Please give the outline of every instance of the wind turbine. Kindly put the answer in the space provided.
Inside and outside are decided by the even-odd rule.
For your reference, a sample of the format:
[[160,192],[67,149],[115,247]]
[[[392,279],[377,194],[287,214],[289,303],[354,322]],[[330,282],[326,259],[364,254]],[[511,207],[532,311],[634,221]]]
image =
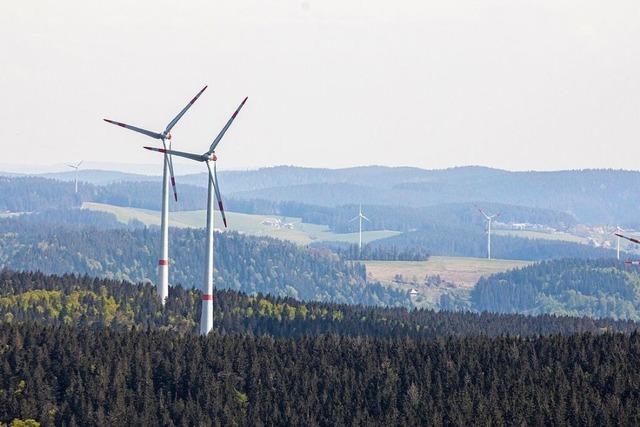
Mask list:
[[[215,149],[245,103],[248,98],[245,98],[227,122],[221,131],[211,144],[208,151],[203,154],[197,154],[165,149],[166,148],[145,147],[143,148],[150,150],[186,158],[196,161],[205,163],[207,167],[209,176],[208,191],[207,214],[207,253],[203,293],[202,298],[202,309],[200,327],[200,334],[206,335],[213,329],[213,313],[214,249],[214,195],[217,200],[219,209],[226,229],[227,222],[221,197],[217,175],[216,166],[217,157],[215,153]],[[211,160],[214,162],[212,171],[210,164]]]
[[[170,174],[175,200],[177,201],[177,194],[172,159],[170,155],[165,154],[164,158],[162,190],[161,231],[161,242],[160,257],[158,263],[158,274],[159,278],[157,288],[159,296],[163,305],[168,295],[169,277],[168,234],[169,174]],[[169,140],[169,151],[171,148],[171,130],[177,123],[180,119],[195,102],[208,86],[204,86],[196,95],[169,123],[161,133],[155,132],[107,119],[103,119],[107,122],[148,136],[161,141],[164,148],[167,149],[166,140]]]
[[495,218],[499,217],[501,213],[498,213],[493,215],[489,215],[485,213],[482,209],[478,208],[477,208],[480,213],[484,216],[487,222],[487,259],[491,260],[491,226],[492,222]]
[[624,232],[624,230],[618,226],[616,226],[616,230],[614,233],[617,237],[617,260],[621,259],[620,258],[620,242],[621,234],[618,234]]
[[[632,237],[626,236],[618,232],[613,233],[619,238],[623,238],[637,244],[640,244],[640,240]],[[625,264],[637,265],[640,265],[640,261],[638,260],[627,260],[626,259]]]
[[75,192],[77,195],[78,189],[78,173],[80,165],[84,162],[82,161],[81,161],[76,164],[67,164],[68,167],[75,169]]
[[361,205],[359,205],[359,211],[358,215],[350,220],[349,222],[354,222],[357,218],[359,221],[359,245],[358,243],[359,253],[360,253],[362,246],[362,221],[363,219],[369,222],[371,222],[367,217],[363,215],[361,207]]

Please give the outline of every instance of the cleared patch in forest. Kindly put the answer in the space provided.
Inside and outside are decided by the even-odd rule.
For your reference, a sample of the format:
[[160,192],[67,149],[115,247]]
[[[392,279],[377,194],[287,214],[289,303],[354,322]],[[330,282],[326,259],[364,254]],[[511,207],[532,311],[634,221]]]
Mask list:
[[[472,289],[481,277],[533,264],[529,261],[509,260],[462,257],[431,256],[428,261],[364,261],[368,277],[389,286],[405,290],[415,289],[418,294],[414,300],[417,306],[426,307],[435,307],[439,302],[441,296],[446,293],[464,293]],[[434,279],[439,275],[440,281]]]

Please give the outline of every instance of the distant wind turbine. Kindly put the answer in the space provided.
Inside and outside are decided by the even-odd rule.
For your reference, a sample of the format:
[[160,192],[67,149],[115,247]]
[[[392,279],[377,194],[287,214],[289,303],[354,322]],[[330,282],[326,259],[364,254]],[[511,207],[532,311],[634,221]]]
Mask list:
[[491,230],[492,230],[491,226],[492,222],[495,218],[499,217],[501,213],[498,213],[493,215],[489,215],[485,213],[482,209],[478,208],[477,208],[480,213],[484,216],[487,222],[487,259],[491,260]]
[[360,254],[362,247],[362,221],[363,219],[369,222],[371,222],[367,217],[363,215],[361,205],[359,207],[359,211],[358,215],[350,220],[349,222],[352,222],[356,220],[359,220],[359,245],[358,243],[359,252]]
[[[636,238],[627,236],[622,234],[618,232],[613,233],[619,238],[622,238],[630,241],[636,244],[640,244],[640,240]],[[638,260],[626,260],[625,263],[628,264],[636,265],[640,265],[640,261]]]
[[[196,161],[205,163],[207,167],[209,176],[208,191],[207,216],[207,253],[205,275],[205,286],[202,290],[202,307],[200,327],[200,333],[205,336],[213,329],[213,315],[214,247],[214,197],[216,197],[225,228],[227,226],[227,222],[221,197],[216,169],[216,165],[217,157],[215,153],[215,149],[226,132],[247,100],[246,97],[236,110],[218,135],[211,144],[209,150],[203,154],[197,154],[151,147],[144,147],[145,149],[185,158]],[[214,163],[212,172],[210,164],[212,160]]]
[[621,227],[617,226],[616,227],[616,231],[614,234],[616,235],[617,239],[617,260],[620,260],[620,240],[621,236],[619,233],[625,232],[624,231]]
[[[161,242],[160,257],[158,263],[158,293],[163,305],[168,297],[169,275],[168,223],[169,189],[169,173],[170,175],[175,199],[177,202],[177,194],[172,159],[170,155],[165,154],[164,161],[162,188],[161,234]],[[171,130],[177,123],[180,119],[195,102],[208,86],[204,86],[196,95],[169,123],[161,133],[155,132],[107,119],[103,119],[109,123],[140,133],[161,141],[165,151],[167,147],[166,140],[169,140],[169,151],[171,148]]]
[[77,195],[78,191],[78,173],[80,165],[84,162],[82,161],[81,161],[76,164],[67,164],[68,167],[75,169],[75,192]]

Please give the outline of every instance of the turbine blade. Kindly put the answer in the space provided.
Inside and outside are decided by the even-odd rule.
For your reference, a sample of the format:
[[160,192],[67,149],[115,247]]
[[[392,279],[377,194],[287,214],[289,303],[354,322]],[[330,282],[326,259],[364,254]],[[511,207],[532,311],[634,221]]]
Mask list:
[[71,167],[69,168],[77,169],[77,166],[70,164],[66,164],[66,166]]
[[480,208],[476,206],[475,206],[478,211],[488,220],[491,218]]
[[[169,153],[167,153],[167,157],[169,168],[170,174],[170,178],[173,191],[175,200],[177,203],[178,199],[176,185],[175,175],[173,165],[172,159],[172,155]],[[170,149],[171,147],[171,142],[170,144]]]
[[83,160],[81,160],[81,161],[77,163],[76,168],[79,168],[80,166],[83,162]]
[[206,154],[212,154],[222,138],[234,120],[241,109],[247,101],[248,97],[245,98],[241,103],[227,122],[221,131],[212,143],[209,150]]
[[105,121],[112,124],[143,134],[151,137],[157,139],[162,139],[165,137],[161,134],[144,129],[133,126],[118,122],[107,119],[102,119]]
[[209,171],[209,176],[212,184],[214,188],[216,198],[218,202],[219,209],[222,217],[225,228],[227,228],[227,222],[223,204],[220,192],[218,187],[217,180],[218,182],[217,175],[216,164],[214,161],[214,166],[213,175],[212,173],[210,165],[208,161],[206,161],[207,166]]
[[626,236],[619,233],[613,233],[617,236],[625,239],[637,244],[640,244],[640,240],[639,240],[635,238]]
[[170,131],[180,119],[195,102],[200,96],[207,88],[209,86],[206,86],[198,92],[195,96],[178,114],[167,126],[165,130],[165,133],[171,132]]
[[352,222],[358,219],[360,217],[358,216],[355,217],[348,221],[351,222]]
[[371,222],[370,219],[369,220],[366,216],[362,215],[362,218],[369,222]]
[[169,150],[162,148],[158,148],[154,147],[144,146],[145,149],[162,153],[166,153],[171,155],[185,158],[193,160],[202,162],[207,159],[203,155],[190,153],[179,151],[173,150]]

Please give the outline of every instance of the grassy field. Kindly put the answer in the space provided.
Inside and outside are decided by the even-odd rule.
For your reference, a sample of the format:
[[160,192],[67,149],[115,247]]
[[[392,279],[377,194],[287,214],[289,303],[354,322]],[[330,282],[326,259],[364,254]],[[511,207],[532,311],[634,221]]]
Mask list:
[[453,257],[433,256],[427,261],[365,261],[367,272],[373,279],[383,282],[391,282],[398,273],[406,279],[416,278],[419,282],[424,280],[425,276],[439,275],[442,279],[456,284],[462,287],[473,287],[480,277],[532,264],[528,261],[502,260],[488,260],[483,258]]
[[[259,215],[227,212],[229,230],[236,231],[250,235],[267,236],[295,242],[299,244],[308,244],[315,241],[338,241],[352,243],[356,243],[358,239],[358,233],[334,233],[325,225],[303,223],[301,219],[288,217],[285,221],[293,225],[292,229],[284,228],[276,228],[262,223],[265,219],[277,217],[266,215]],[[147,225],[160,225],[160,213],[156,211],[134,208],[122,207],[105,204],[85,202],[82,207],[89,210],[106,212],[114,214],[120,222],[127,223],[132,220],[137,220]],[[206,217],[206,211],[200,211],[179,211],[170,213],[170,226],[180,228],[204,228]],[[396,235],[401,233],[393,231],[380,230],[363,232],[363,242],[368,242]],[[217,212],[215,219],[217,228],[221,226],[221,218]]]
[[492,230],[492,234],[499,235],[510,236],[534,239],[557,240],[584,244],[588,244],[588,238],[578,236],[563,232],[555,232],[551,233],[525,230],[498,230]]
[[[481,258],[431,256],[428,261],[365,261],[368,276],[374,280],[379,281],[388,286],[404,290],[415,289],[419,294],[411,299],[417,307],[428,308],[437,308],[442,294],[458,295],[468,299],[468,294],[481,277],[515,268],[522,267],[532,263],[527,261],[499,260],[489,260]],[[425,277],[438,275],[444,281],[439,284],[430,284],[425,282]],[[401,275],[404,279],[400,282],[394,281],[395,275]]]

